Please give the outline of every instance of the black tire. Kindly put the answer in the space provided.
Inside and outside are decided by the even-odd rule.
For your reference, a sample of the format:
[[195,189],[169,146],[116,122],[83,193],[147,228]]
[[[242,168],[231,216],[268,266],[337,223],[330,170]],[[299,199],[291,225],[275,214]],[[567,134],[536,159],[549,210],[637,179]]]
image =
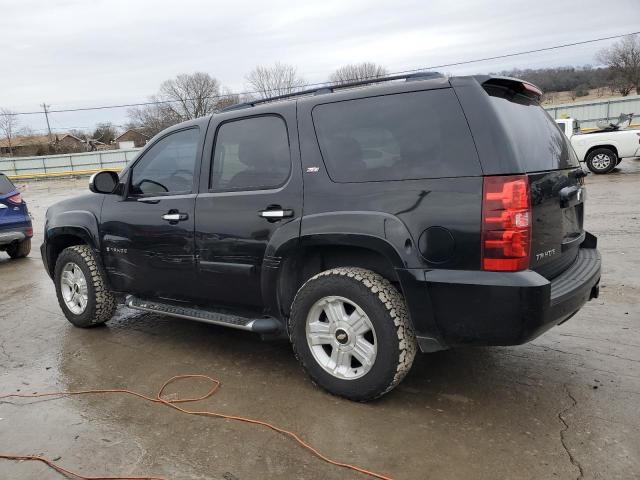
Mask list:
[[6,251],[9,256],[13,259],[23,258],[29,255],[31,248],[31,240],[32,239],[28,238],[18,243],[15,243],[9,246]]
[[616,166],[619,163],[618,158],[616,153],[610,149],[606,148],[597,148],[589,153],[586,158],[586,163],[589,170],[596,174],[605,174],[611,172]]
[[[330,393],[355,401],[368,401],[382,396],[397,386],[410,370],[416,353],[416,339],[410,323],[404,298],[390,282],[378,274],[362,268],[352,267],[339,267],[319,273],[306,282],[298,291],[294,300],[289,321],[289,334],[296,357],[315,383]],[[309,313],[318,300],[334,296],[342,297],[358,305],[367,316],[375,331],[376,356],[368,372],[359,378],[349,379],[339,378],[328,372],[316,359],[311,351],[307,338],[306,327]]]
[[[78,245],[64,249],[60,254],[56,262],[54,278],[55,286],[59,304],[68,321],[77,327],[86,328],[99,325],[111,319],[117,306],[117,301],[106,285],[104,273],[91,248],[85,245]],[[79,267],[86,279],[87,291],[87,301],[86,306],[80,314],[76,314],[69,309],[63,297],[62,291],[61,278],[64,267],[69,263],[73,263]]]

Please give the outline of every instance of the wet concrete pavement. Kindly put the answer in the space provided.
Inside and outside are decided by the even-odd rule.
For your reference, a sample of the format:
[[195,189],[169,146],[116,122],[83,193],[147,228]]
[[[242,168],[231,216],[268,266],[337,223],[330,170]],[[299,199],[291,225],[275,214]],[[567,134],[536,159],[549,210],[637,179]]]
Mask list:
[[[60,313],[52,283],[43,270],[37,247],[41,244],[44,210],[54,201],[86,191],[86,179],[29,183],[23,192],[34,214],[35,244],[30,258],[14,262],[0,252],[0,393],[96,388],[129,388],[153,395],[164,381],[175,374],[202,373],[221,379],[223,386],[216,396],[200,404],[201,408],[263,419],[297,432],[326,455],[401,479],[443,478],[452,479],[627,479],[640,477],[640,161],[624,161],[612,175],[588,177],[587,229],[598,236],[604,264],[600,298],[589,303],[572,320],[524,346],[504,348],[466,348],[418,356],[410,374],[394,392],[373,404],[358,404],[336,398],[314,388],[298,366],[287,343],[263,342],[252,334],[150,314],[140,314],[121,307],[117,317],[104,327],[87,330],[73,328]],[[57,399],[0,401],[0,453],[42,454],[86,475],[156,475],[174,479],[335,479],[364,477],[324,463],[291,441],[263,428],[224,420],[187,416],[163,407],[117,394]],[[61,476],[41,464],[0,460],[0,479],[57,479]],[[205,385],[188,384],[182,389],[191,394],[203,392]]]

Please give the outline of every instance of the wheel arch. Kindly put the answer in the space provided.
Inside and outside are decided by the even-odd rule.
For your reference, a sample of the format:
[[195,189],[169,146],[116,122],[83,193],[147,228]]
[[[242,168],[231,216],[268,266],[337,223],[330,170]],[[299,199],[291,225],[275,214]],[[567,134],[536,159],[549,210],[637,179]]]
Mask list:
[[376,272],[397,285],[400,291],[400,280],[395,269],[404,267],[404,261],[390,243],[378,237],[355,234],[327,234],[301,237],[295,249],[291,243],[279,252],[279,268],[263,276],[263,294],[270,311],[285,319],[289,314],[292,302],[298,290],[308,279],[321,272],[335,267],[359,267]]
[[594,150],[601,149],[607,149],[613,151],[613,152],[619,159],[618,151],[617,147],[615,145],[611,144],[608,144],[604,145],[596,145],[588,148],[587,152],[585,154],[585,160]]
[[45,230],[45,260],[49,274],[53,277],[56,262],[59,255],[65,248],[76,245],[86,244],[96,252],[98,259],[100,250],[99,242],[98,225],[97,219],[92,213],[84,211],[70,211],[59,214],[48,220]]

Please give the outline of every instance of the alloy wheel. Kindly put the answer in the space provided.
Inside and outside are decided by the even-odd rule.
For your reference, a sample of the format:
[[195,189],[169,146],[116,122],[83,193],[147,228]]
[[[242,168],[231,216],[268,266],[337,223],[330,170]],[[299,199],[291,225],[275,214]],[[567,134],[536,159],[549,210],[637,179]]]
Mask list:
[[353,302],[343,297],[335,296],[326,296],[314,303],[307,316],[306,327],[306,336],[308,345],[315,360],[322,368],[334,377],[345,380],[351,380],[359,378],[367,374],[374,365],[377,353],[377,345],[375,332],[372,322],[362,308]]
[[83,272],[79,266],[72,262],[68,262],[63,268],[60,278],[61,290],[64,302],[68,309],[75,315],[81,315],[86,309],[88,302],[88,291],[87,282]]

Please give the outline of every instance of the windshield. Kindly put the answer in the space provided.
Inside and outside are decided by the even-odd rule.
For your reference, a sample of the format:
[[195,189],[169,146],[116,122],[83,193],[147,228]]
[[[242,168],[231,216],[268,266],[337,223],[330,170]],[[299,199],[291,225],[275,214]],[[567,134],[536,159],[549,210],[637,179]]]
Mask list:
[[5,175],[0,173],[0,195],[4,195],[12,192],[16,190],[15,186],[13,184]]
[[501,122],[518,156],[518,160],[524,165],[527,172],[542,171],[571,168],[579,166],[578,160],[567,138],[560,127],[540,105],[537,101],[514,92],[506,87],[492,85],[484,87],[489,94]]

